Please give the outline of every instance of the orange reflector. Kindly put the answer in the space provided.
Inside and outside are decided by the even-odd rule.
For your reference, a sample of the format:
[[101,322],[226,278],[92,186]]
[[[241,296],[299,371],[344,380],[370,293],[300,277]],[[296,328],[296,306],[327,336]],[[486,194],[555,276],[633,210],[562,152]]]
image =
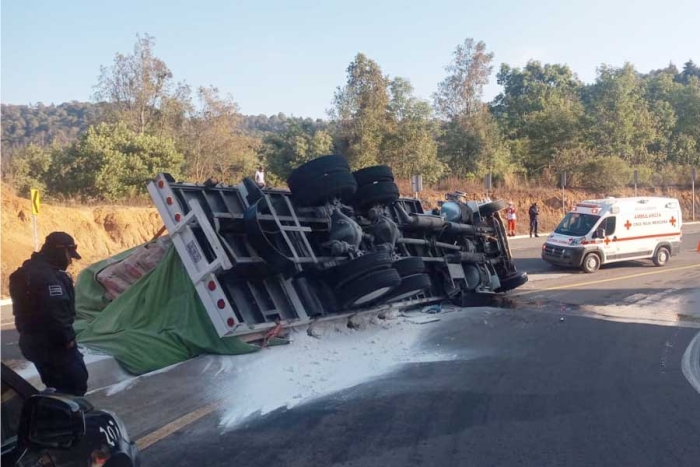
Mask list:
[[173,200],[172,197],[167,197],[166,199],[166,203],[169,205],[172,205],[173,204]]
[[223,299],[219,299],[217,303],[218,308],[221,309],[225,308],[226,306],[226,304],[224,300]]
[[174,217],[175,221],[178,222],[181,220],[181,215],[180,213],[176,213]]
[[166,183],[162,180],[159,180],[158,183],[158,187],[160,188],[164,188],[165,184]]
[[210,291],[214,291],[216,288],[216,283],[214,281],[210,281],[208,284],[208,288]]
[[235,322],[233,318],[228,318],[227,320],[227,324],[229,327],[233,327],[235,324]]

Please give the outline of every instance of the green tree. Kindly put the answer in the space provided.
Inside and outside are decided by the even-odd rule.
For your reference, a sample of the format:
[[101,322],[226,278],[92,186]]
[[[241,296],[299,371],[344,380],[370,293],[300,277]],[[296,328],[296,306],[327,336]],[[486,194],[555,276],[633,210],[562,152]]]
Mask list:
[[182,155],[178,153],[172,140],[159,138],[154,136],[135,133],[122,123],[111,125],[103,123],[89,129],[77,142],[54,156],[50,171],[53,175],[49,188],[58,193],[92,199],[116,200],[124,197],[145,194],[147,182],[159,172],[167,172],[179,179],[184,160]]
[[264,138],[262,153],[266,162],[269,170],[276,178],[286,179],[290,172],[296,167],[317,157],[331,153],[333,146],[333,137],[326,129],[315,129],[310,122],[299,119],[292,119],[288,122],[286,131],[282,133],[271,133]]
[[490,172],[498,178],[516,172],[518,168],[511,162],[511,153],[503,137],[496,121],[486,107],[482,107],[481,111],[474,115],[454,119],[444,124],[444,132],[440,140],[440,160],[446,164],[452,174],[460,177],[475,178]]
[[690,60],[684,64],[683,70],[677,77],[678,81],[684,84],[688,84],[692,78],[700,79],[700,68],[692,61],[694,60]]
[[503,63],[497,76],[498,84],[503,85],[503,92],[496,97],[491,107],[515,152],[526,148],[524,153],[519,154],[520,162],[532,173],[536,173],[546,167],[551,167],[556,155],[579,146],[581,141],[583,108],[580,98],[582,83],[566,65],[552,64],[543,65],[537,61],[530,61],[523,69],[511,67]]
[[238,110],[238,106],[231,97],[221,97],[218,89],[213,87],[200,87],[197,94],[198,102],[190,107],[188,117],[183,124],[183,130],[181,134],[181,144],[186,155],[187,175],[191,180],[204,181],[211,176],[225,183],[237,183],[242,177],[253,174],[259,161],[257,154],[260,146],[260,139],[247,134],[241,130],[241,116]]
[[504,142],[501,131],[489,110],[481,101],[484,87],[488,82],[492,67],[493,53],[487,53],[485,44],[468,38],[454,50],[452,62],[445,68],[449,75],[438,85],[438,90],[434,95],[434,106],[438,115],[444,118],[442,135],[439,140],[439,159],[448,166],[453,174],[464,177],[478,177],[490,171],[498,176],[512,172],[514,168],[510,162],[510,153]]
[[380,158],[380,149],[384,136],[387,132],[389,124],[387,109],[389,102],[388,84],[389,80],[383,73],[378,64],[359,52],[347,68],[347,82],[345,86],[337,89],[334,98],[334,106],[329,114],[337,126],[336,135],[336,145],[340,152],[347,157],[351,165],[355,169],[376,164]]
[[680,164],[700,165],[700,78],[690,77],[686,85],[675,88],[670,98],[677,119],[670,140],[669,157],[670,161]]
[[620,188],[626,185],[629,181],[632,170],[627,162],[618,156],[607,156],[603,157],[596,157],[590,160],[581,166],[581,183],[583,187],[595,190],[611,190]]
[[444,68],[448,74],[446,78],[438,84],[438,90],[433,96],[436,112],[443,118],[449,120],[475,114],[481,111],[483,90],[488,83],[493,68],[492,63],[495,54],[486,52],[486,44],[482,41],[476,42],[471,38],[467,38],[463,43],[458,45],[454,51],[451,63]]
[[403,78],[397,77],[392,80],[389,87],[390,91],[390,101],[388,107],[388,112],[391,126],[383,141],[381,155],[378,162],[391,166],[396,177],[406,178],[419,173],[429,182],[434,182],[442,175],[446,168],[444,164],[438,160],[436,136],[439,132],[439,126],[433,117],[433,112],[429,103],[414,96],[414,89],[410,82]]
[[95,88],[94,100],[109,103],[108,109],[113,121],[123,121],[129,129],[139,134],[150,133],[162,136],[168,134],[181,119],[186,110],[189,97],[189,87],[174,83],[172,73],[165,63],[154,55],[155,39],[150,35],[138,36],[132,54],[117,53],[110,67],[101,66],[98,83]]
[[11,180],[14,187],[18,193],[24,196],[28,196],[31,188],[39,189],[44,195],[46,191],[46,182],[50,175],[51,162],[52,158],[50,149],[32,144],[20,149],[15,153],[10,165],[11,169]]
[[602,156],[619,156],[631,165],[647,165],[663,162],[666,157],[665,151],[656,144],[668,134],[673,126],[673,117],[666,107],[657,112],[652,110],[645,96],[645,90],[642,80],[629,62],[621,68],[603,66],[599,69],[596,81],[586,92],[587,119],[591,144]]

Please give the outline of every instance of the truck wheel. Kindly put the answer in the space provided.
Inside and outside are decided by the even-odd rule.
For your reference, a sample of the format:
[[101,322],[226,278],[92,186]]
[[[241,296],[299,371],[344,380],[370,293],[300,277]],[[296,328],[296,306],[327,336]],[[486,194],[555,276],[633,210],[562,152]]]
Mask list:
[[504,209],[508,206],[507,202],[503,200],[495,200],[497,201],[490,202],[483,205],[479,206],[479,212],[482,217],[486,217],[491,215]]
[[654,264],[659,267],[662,267],[666,265],[670,257],[670,253],[667,247],[662,246],[658,248],[653,258]]
[[396,201],[399,197],[399,190],[396,184],[392,182],[378,182],[361,187],[355,195],[356,204],[357,204],[361,207],[370,207],[379,204],[390,204]]
[[343,288],[345,284],[350,282],[365,274],[379,270],[385,270],[390,268],[391,264],[391,257],[389,253],[385,251],[380,251],[366,254],[352,260],[348,261],[328,270],[328,276],[336,289]]
[[403,300],[415,296],[431,287],[431,282],[430,277],[426,274],[415,274],[409,276],[403,277],[400,285],[393,290],[389,295],[387,301],[392,302]]
[[350,173],[350,168],[346,158],[338,155],[330,155],[320,157],[303,164],[292,171],[287,180],[287,184],[292,192],[301,188],[311,180],[319,178],[332,173]]
[[320,175],[315,178],[306,180],[306,183],[295,188],[290,187],[295,203],[301,206],[317,206],[335,198],[339,198],[345,201],[352,198],[357,189],[357,184],[351,173],[347,172],[336,172]]
[[348,283],[337,291],[337,297],[342,309],[346,309],[355,308],[368,305],[387,294],[400,285],[401,279],[397,271],[390,268],[385,270],[379,270],[362,276]]
[[600,268],[601,262],[600,257],[595,253],[588,253],[584,258],[582,263],[581,268],[585,273],[592,273],[596,271]]
[[394,182],[394,177],[392,169],[388,166],[384,165],[377,165],[358,170],[353,173],[359,188],[376,182]]
[[519,273],[515,275],[502,280],[500,288],[495,291],[498,292],[506,292],[514,289],[523,285],[528,282],[528,277],[526,273]]
[[421,257],[406,257],[408,258],[403,258],[396,261],[392,264],[392,267],[397,270],[399,274],[402,278],[404,277],[422,273],[425,271],[426,267],[424,262]]

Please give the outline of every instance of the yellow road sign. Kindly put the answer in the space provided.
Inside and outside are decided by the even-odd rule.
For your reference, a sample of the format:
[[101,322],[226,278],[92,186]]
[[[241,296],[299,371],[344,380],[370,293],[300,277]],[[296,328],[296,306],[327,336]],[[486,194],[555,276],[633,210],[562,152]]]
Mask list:
[[31,194],[32,212],[35,215],[39,214],[40,209],[41,199],[39,191],[36,189],[32,189],[30,190]]

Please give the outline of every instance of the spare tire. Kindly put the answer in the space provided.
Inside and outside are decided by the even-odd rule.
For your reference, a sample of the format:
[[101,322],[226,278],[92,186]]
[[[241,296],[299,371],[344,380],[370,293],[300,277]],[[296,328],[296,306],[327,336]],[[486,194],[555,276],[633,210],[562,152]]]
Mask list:
[[377,182],[394,182],[394,177],[392,169],[389,166],[383,165],[374,166],[368,167],[358,170],[353,173],[358,184],[358,187],[362,187]]
[[423,273],[426,268],[424,261],[421,257],[406,257],[408,258],[403,258],[396,261],[392,264],[392,267],[397,270],[397,271],[401,277],[411,276],[411,275]]
[[385,270],[378,270],[362,276],[344,285],[341,289],[337,291],[337,298],[340,305],[341,309],[355,308],[368,305],[389,293],[401,283],[401,278],[396,270],[390,268]]
[[335,198],[339,198],[344,201],[351,200],[357,189],[357,184],[350,171],[330,173],[306,180],[305,183],[294,188],[290,184],[290,189],[292,193],[292,197],[296,204],[302,207],[322,205],[326,202]]
[[369,207],[379,204],[390,204],[396,201],[399,197],[399,190],[396,184],[392,182],[379,182],[360,187],[355,195],[355,201],[358,206],[362,208]]
[[386,301],[393,302],[407,299],[425,291],[431,287],[431,282],[430,277],[426,274],[415,274],[402,278],[401,284],[392,291],[387,298]]
[[385,251],[368,253],[346,262],[327,270],[329,280],[333,283],[336,288],[341,288],[346,284],[367,273],[378,270],[389,269],[391,265],[391,257],[389,253]]
[[507,202],[503,200],[495,200],[497,201],[490,202],[479,206],[479,212],[481,216],[486,217],[491,215],[504,209],[508,206]]

